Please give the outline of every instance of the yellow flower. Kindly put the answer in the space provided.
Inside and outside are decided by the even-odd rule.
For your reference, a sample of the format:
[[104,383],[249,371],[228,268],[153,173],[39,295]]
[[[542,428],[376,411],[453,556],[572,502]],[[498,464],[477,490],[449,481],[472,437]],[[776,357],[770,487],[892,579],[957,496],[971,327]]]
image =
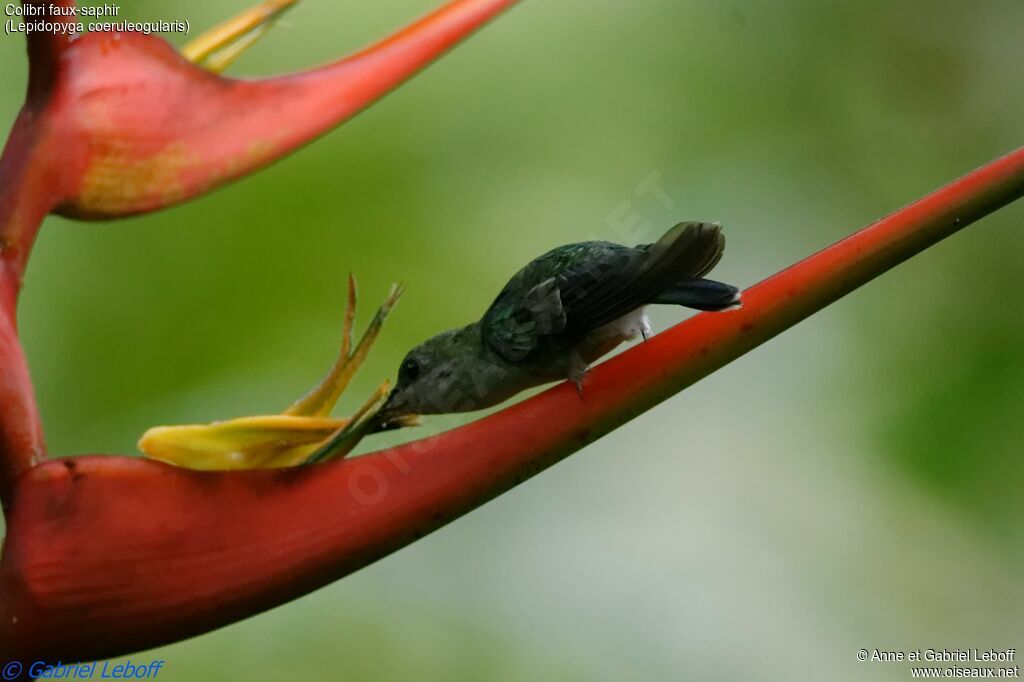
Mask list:
[[[388,394],[389,383],[385,381],[351,418],[332,418],[330,412],[369,353],[389,312],[402,294],[402,286],[394,285],[357,345],[353,349],[352,332],[357,298],[355,280],[351,275],[348,281],[348,302],[343,328],[343,339],[338,359],[320,382],[308,393],[279,414],[245,417],[199,425],[159,426],[147,430],[138,443],[139,449],[150,458],[193,469],[214,470],[266,468],[294,466],[347,455],[369,431],[378,426],[372,418]],[[388,427],[410,425],[416,421],[412,418]]]

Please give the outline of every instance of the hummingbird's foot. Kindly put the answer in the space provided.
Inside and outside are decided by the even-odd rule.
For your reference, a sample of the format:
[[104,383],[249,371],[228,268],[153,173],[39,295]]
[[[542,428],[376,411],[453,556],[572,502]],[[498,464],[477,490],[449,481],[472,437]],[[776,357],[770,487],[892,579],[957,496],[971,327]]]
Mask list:
[[645,313],[641,315],[639,330],[643,340],[645,343],[653,334],[650,320]]
[[570,354],[567,374],[570,381],[575,385],[577,392],[582,399],[583,396],[583,382],[590,367],[578,352],[574,351]]

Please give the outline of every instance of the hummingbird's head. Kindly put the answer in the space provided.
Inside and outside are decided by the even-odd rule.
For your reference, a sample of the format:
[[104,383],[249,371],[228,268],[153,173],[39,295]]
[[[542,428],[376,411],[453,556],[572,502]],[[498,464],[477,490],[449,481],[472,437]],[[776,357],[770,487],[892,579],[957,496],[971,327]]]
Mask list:
[[410,350],[401,363],[396,384],[385,404],[378,413],[378,419],[384,424],[401,417],[414,414],[437,414],[466,411],[486,406],[480,401],[474,401],[474,386],[479,383],[479,373],[481,340],[478,325],[474,324],[437,335]]

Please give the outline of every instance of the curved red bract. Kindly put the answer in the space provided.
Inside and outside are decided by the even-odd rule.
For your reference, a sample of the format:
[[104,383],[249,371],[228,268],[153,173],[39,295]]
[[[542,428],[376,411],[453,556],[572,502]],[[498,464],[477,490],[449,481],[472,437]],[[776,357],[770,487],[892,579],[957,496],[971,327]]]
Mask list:
[[293,75],[254,80],[224,78],[191,64],[160,38],[134,33],[92,33],[84,36],[67,47],[55,87],[56,102],[49,111],[60,120],[62,130],[73,130],[77,167],[71,194],[61,199],[56,211],[76,218],[103,219],[150,211],[195,197],[260,168],[311,141],[373,103],[515,0],[458,0],[367,50],[332,64]]
[[[698,315],[592,369],[582,400],[572,385],[560,385],[488,417],[437,436],[357,458],[304,468],[234,472],[197,472],[130,457],[90,456],[23,467],[3,496],[8,508],[8,531],[0,567],[0,657],[75,660],[108,657],[194,635],[270,608],[339,578],[399,548],[490,499],[605,434],[930,245],[1024,194],[1024,147],[997,160],[745,291],[743,310]],[[0,418],[15,407],[8,393],[0,392]],[[210,78],[210,89],[245,87]],[[4,456],[19,449],[8,443]]]

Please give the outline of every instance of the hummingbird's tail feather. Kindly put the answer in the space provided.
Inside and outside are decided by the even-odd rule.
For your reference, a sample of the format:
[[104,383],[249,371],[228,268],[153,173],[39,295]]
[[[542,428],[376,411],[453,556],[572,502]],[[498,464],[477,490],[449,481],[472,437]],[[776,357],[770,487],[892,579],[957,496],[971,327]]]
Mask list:
[[654,261],[651,269],[663,272],[672,272],[677,279],[699,279],[708,273],[717,265],[724,253],[725,247],[725,238],[719,223],[697,222],[684,222],[676,225],[662,236],[656,243],[649,245],[647,249]]
[[656,304],[670,304],[679,305],[702,311],[722,311],[736,308],[741,306],[741,299],[739,289],[731,285],[707,279],[681,280],[670,288],[660,293],[652,302]]
[[739,290],[734,286],[702,278],[717,265],[724,253],[725,239],[719,223],[702,223],[690,222],[677,225],[648,249],[652,252],[662,252],[655,257],[663,286],[652,299],[652,303],[681,305],[702,311],[720,311],[738,307],[740,300]]
[[653,302],[664,292],[674,287],[680,282],[700,279],[718,263],[724,253],[725,239],[719,223],[695,222],[685,222],[675,225],[656,242],[641,248],[646,256],[628,284],[608,296],[607,307],[625,312],[641,305]]

